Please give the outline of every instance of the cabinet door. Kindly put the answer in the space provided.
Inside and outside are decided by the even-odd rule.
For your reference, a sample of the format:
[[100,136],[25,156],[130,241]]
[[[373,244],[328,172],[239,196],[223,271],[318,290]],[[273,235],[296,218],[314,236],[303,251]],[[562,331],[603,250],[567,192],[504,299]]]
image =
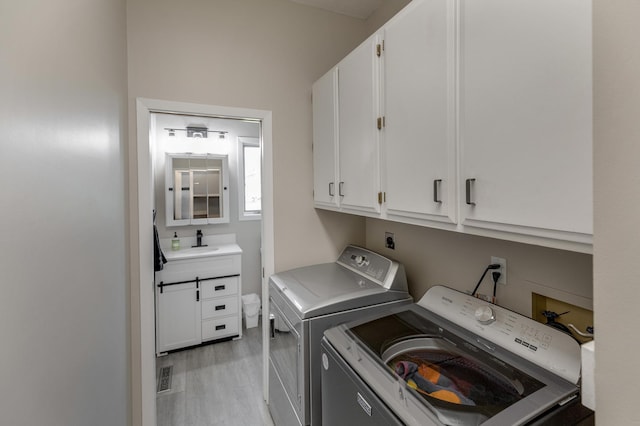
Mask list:
[[201,343],[201,317],[200,304],[195,283],[188,283],[162,287],[162,293],[157,286],[156,297],[157,321],[157,352],[161,352],[199,344]]
[[337,208],[339,201],[336,184],[337,179],[337,70],[335,67],[312,85],[313,112],[313,156],[314,178],[314,202],[316,207]]
[[365,41],[338,64],[339,119],[338,123],[339,177],[338,192],[341,198],[340,203],[343,210],[353,210],[357,212],[379,212],[378,194],[380,190],[379,133],[376,124],[379,115],[379,65],[380,59],[376,54],[376,46],[382,42],[380,36],[376,34]]
[[[463,225],[493,229],[588,244],[592,231],[592,107],[591,2],[582,0],[524,0],[516,2],[508,0],[462,0],[460,12],[460,100],[461,200]],[[466,179],[476,179],[468,181],[469,195],[465,187]]]
[[456,222],[456,175],[454,81],[455,61],[455,27],[453,2],[445,0],[415,0],[385,25],[384,46],[385,118],[383,160],[385,171],[386,210],[388,217],[398,216],[446,222],[451,224]]

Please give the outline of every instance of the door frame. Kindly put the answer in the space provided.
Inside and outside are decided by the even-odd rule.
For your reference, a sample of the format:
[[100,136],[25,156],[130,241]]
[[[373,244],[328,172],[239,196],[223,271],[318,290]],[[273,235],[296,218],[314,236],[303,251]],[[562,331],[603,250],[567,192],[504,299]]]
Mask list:
[[[129,188],[130,214],[130,255],[131,299],[130,303],[131,399],[132,424],[144,426],[156,426],[155,310],[153,282],[154,278],[153,263],[153,184],[150,137],[151,113],[175,113],[187,115],[203,115],[213,117],[258,120],[261,124],[262,170],[262,223],[261,227],[262,277],[262,315],[263,359],[268,359],[268,308],[268,277],[274,273],[274,240],[272,111],[188,103],[142,98],[136,98],[136,112],[135,151],[131,151]],[[268,364],[263,364],[263,398],[268,401]]]

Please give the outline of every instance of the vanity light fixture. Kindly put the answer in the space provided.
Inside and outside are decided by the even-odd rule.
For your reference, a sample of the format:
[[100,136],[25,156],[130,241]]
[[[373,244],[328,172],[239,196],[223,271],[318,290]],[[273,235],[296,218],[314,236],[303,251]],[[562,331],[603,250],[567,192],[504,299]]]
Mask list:
[[184,129],[172,128],[165,128],[168,132],[168,136],[175,136],[177,131],[184,131],[187,133],[187,137],[192,138],[208,138],[208,133],[218,133],[220,139],[225,139],[227,131],[214,130],[210,130],[206,127],[194,126],[188,126]]

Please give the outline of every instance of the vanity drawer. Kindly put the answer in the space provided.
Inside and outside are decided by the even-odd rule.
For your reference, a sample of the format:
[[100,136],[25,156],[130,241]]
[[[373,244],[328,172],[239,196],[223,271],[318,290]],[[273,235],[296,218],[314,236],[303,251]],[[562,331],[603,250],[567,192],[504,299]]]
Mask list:
[[201,283],[202,293],[201,297],[204,299],[222,297],[233,295],[238,293],[238,283],[239,277],[235,276],[231,277],[220,278],[204,281]]
[[216,339],[225,337],[238,335],[238,329],[239,323],[237,315],[233,316],[220,318],[215,318],[202,321],[202,340],[204,341]]
[[218,317],[236,314],[238,311],[238,296],[232,296],[230,297],[218,298],[207,300],[202,300],[201,305],[202,319],[205,320],[205,319]]

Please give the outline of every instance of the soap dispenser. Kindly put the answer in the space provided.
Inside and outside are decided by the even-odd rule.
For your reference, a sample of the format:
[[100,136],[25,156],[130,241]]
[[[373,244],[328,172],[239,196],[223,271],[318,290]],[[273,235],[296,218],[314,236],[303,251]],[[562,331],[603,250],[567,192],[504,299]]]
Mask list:
[[177,251],[180,250],[180,240],[177,235],[177,232],[174,232],[174,236],[172,240],[172,244],[171,247],[173,251]]

